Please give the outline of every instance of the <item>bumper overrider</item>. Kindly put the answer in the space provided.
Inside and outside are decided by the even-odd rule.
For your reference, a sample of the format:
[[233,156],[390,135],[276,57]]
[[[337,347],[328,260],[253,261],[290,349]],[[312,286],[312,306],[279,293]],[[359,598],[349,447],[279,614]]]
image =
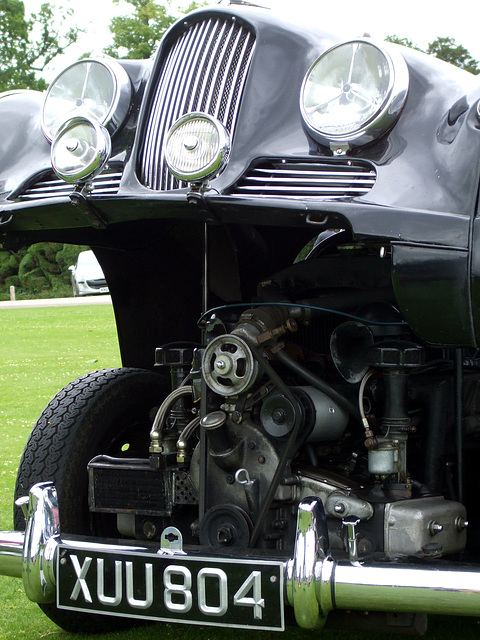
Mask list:
[[325,517],[321,501],[312,497],[301,502],[298,510],[295,552],[292,559],[225,556],[201,553],[197,549],[187,552],[182,548],[181,533],[171,526],[164,532],[160,548],[101,543],[92,538],[75,538],[61,535],[55,486],[49,482],[33,486],[28,497],[19,501],[26,516],[26,532],[0,532],[0,574],[23,579],[26,595],[37,604],[55,602],[59,608],[112,615],[189,623],[280,630],[284,629],[284,603],[292,607],[299,627],[316,628],[323,626],[330,611],[337,609],[465,615],[480,616],[480,570],[457,563],[422,563],[338,560],[331,558]]

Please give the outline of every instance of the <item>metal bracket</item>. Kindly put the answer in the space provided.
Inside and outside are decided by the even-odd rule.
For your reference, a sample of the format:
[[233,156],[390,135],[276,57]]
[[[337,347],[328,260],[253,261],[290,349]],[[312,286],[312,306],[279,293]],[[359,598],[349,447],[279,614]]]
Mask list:
[[159,554],[172,555],[187,555],[183,550],[183,537],[180,531],[176,527],[170,526],[163,530],[160,540],[160,548],[158,552]]
[[346,516],[342,521],[342,525],[346,528],[348,550],[350,563],[354,566],[361,566],[358,556],[357,531],[356,528],[361,521],[358,517],[354,515]]
[[107,226],[107,221],[97,207],[90,202],[85,195],[86,191],[88,194],[88,185],[81,185],[74,190],[69,196],[72,203],[75,206],[88,218],[92,226],[96,229],[105,229]]

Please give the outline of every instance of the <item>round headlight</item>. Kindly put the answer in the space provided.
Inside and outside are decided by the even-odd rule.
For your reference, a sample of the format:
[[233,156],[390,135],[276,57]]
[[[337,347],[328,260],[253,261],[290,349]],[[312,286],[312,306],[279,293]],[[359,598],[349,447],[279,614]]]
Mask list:
[[309,69],[302,85],[300,104],[302,115],[309,130],[320,142],[328,144],[333,147],[336,143],[347,143],[347,146],[364,144],[376,138],[387,130],[398,117],[405,102],[408,88],[408,69],[402,56],[396,51],[387,52],[385,48],[364,40],[355,40],[336,45],[321,55]]
[[111,148],[111,140],[109,134],[105,128],[97,122],[83,117],[76,117],[67,121],[57,132],[52,144],[51,153],[52,166],[59,177],[68,182],[86,182],[103,170],[110,156]]
[[204,181],[217,175],[226,166],[230,149],[230,136],[223,124],[208,114],[200,113],[192,113],[184,116],[175,122],[168,133],[165,151],[167,165],[172,174],[182,181],[189,182],[195,182]]
[[60,73],[50,86],[45,97],[42,114],[42,128],[45,135],[50,141],[54,138],[56,132],[67,119],[79,115],[96,120],[108,128],[111,134],[120,126],[127,114],[130,104],[132,92],[131,84],[127,73],[119,63],[114,60],[106,59],[89,59],[76,62]]

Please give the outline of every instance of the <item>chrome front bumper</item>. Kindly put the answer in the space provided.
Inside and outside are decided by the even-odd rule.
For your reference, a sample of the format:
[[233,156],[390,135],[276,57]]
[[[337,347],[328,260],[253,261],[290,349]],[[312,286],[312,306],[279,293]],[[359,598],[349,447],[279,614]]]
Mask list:
[[[285,601],[293,607],[298,625],[305,628],[317,628],[323,626],[330,611],[334,609],[422,613],[480,616],[480,569],[456,563],[438,562],[428,564],[395,562],[354,562],[333,559],[330,554],[326,521],[321,501],[312,497],[299,504],[296,543],[294,557],[283,563],[285,579]],[[56,579],[55,572],[57,549],[62,544],[55,487],[49,483],[34,485],[24,506],[27,521],[26,532],[0,532],[0,574],[23,579],[25,590],[30,599],[39,603],[54,602]],[[109,546],[92,539],[87,543],[101,552],[108,553]],[[129,550],[132,556],[142,551],[139,546]],[[183,551],[170,550],[170,554],[181,553],[184,558],[189,556]],[[69,544],[76,544],[69,538]]]

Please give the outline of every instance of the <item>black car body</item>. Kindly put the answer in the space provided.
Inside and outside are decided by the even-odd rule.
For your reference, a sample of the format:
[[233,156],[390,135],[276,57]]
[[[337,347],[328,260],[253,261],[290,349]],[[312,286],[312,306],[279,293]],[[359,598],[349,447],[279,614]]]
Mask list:
[[[103,269],[114,304],[123,368],[94,373],[70,384],[40,418],[27,445],[17,480],[16,532],[4,532],[0,540],[0,572],[24,578],[27,594],[64,628],[97,628],[102,620],[138,618],[265,629],[284,629],[284,603],[293,608],[299,626],[322,627],[330,610],[396,612],[406,626],[421,630],[427,613],[480,615],[478,540],[480,523],[475,466],[480,430],[478,402],[480,322],[479,194],[480,174],[480,85],[475,76],[413,50],[363,39],[345,42],[305,21],[286,22],[267,9],[235,4],[192,12],[169,29],[152,61],[83,61],[81,65],[105,64],[122,89],[97,123],[82,93],[73,120],[52,125],[76,65],[47,94],[19,93],[0,98],[0,119],[7,124],[0,159],[0,228],[5,245],[13,248],[41,240],[91,245]],[[196,153],[204,143],[215,150],[204,166]],[[51,438],[56,450],[32,457]]]

